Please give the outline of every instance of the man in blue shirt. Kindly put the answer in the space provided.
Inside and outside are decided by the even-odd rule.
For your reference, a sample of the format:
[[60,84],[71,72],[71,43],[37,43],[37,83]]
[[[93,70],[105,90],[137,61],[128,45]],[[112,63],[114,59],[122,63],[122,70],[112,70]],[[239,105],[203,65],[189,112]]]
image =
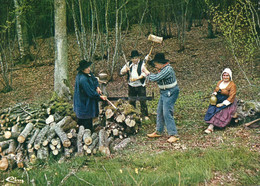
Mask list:
[[164,53],[157,53],[154,58],[151,62],[154,67],[158,69],[158,73],[156,74],[150,73],[145,67],[143,70],[147,77],[150,81],[156,81],[160,89],[160,98],[158,103],[157,112],[157,118],[156,131],[146,136],[153,138],[162,136],[162,134],[164,130],[164,125],[166,125],[167,131],[169,138],[166,142],[172,143],[178,141],[179,139],[177,136],[177,131],[174,118],[173,115],[174,109],[174,105],[178,97],[179,93],[179,89],[174,71],[170,64],[169,64],[167,59],[165,59]]

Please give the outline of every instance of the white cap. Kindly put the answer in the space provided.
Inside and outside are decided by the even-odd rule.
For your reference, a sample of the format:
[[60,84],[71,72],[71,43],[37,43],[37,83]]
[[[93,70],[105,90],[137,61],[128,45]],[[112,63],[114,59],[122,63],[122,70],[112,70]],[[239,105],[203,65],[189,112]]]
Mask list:
[[222,73],[221,75],[221,79],[222,81],[222,77],[224,73],[228,73],[230,77],[231,82],[232,80],[232,72],[230,68],[225,68]]

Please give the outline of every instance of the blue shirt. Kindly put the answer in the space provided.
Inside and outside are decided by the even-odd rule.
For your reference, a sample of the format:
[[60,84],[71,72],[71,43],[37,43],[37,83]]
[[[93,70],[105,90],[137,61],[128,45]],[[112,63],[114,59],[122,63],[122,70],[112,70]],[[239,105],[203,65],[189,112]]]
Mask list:
[[152,74],[152,72],[149,76],[149,80],[152,81],[156,81],[159,86],[163,86],[172,84],[176,82],[176,78],[175,73],[173,69],[170,65],[170,64],[162,68],[160,72],[156,74]]
[[74,110],[76,114],[76,116],[80,119],[88,119],[92,118],[97,117],[99,113],[98,102],[100,100],[100,96],[97,92],[96,90],[98,86],[99,86],[98,81],[92,73],[88,74],[85,74],[81,72],[78,72],[75,82],[74,96],[73,100],[74,104]]

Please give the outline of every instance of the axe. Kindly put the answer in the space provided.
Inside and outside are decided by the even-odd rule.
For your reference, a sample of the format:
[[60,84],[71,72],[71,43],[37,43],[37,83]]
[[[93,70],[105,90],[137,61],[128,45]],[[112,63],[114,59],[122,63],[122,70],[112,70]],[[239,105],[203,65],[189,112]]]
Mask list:
[[163,41],[163,37],[161,37],[150,34],[148,37],[148,40],[153,42],[149,53],[148,55],[150,56],[152,52],[154,45],[154,43],[160,43],[160,45]]

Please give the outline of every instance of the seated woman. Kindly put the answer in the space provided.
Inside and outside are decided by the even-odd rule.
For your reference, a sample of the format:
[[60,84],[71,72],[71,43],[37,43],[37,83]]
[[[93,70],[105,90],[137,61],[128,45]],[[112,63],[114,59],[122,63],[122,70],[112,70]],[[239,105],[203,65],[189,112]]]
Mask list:
[[233,116],[235,115],[237,107],[236,92],[236,86],[234,82],[232,80],[232,72],[229,68],[225,68],[221,75],[221,80],[218,82],[216,87],[213,93],[217,97],[217,101],[216,105],[210,105],[207,111],[204,119],[206,123],[210,124],[206,130],[204,132],[208,134],[212,132],[213,132],[214,125],[215,126],[223,128],[229,124]]

